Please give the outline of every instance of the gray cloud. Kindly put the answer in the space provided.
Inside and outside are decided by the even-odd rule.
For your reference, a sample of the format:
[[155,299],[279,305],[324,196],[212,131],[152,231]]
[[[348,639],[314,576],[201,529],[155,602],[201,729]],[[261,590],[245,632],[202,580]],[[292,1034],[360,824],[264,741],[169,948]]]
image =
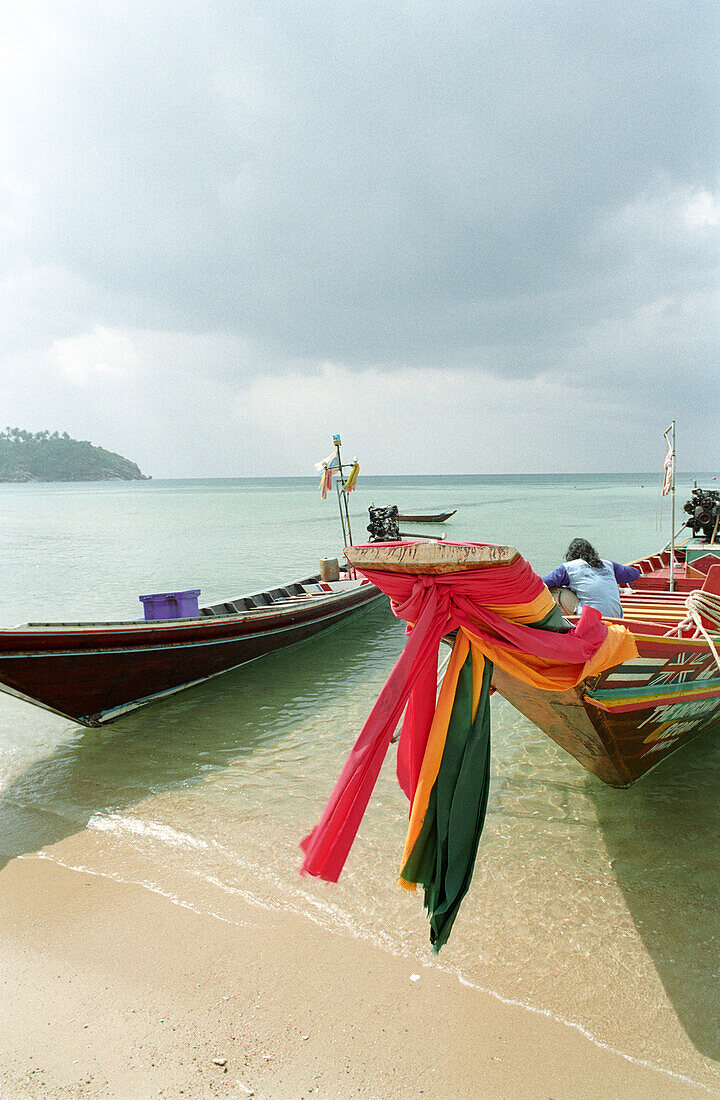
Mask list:
[[139,371],[165,370],[167,349],[181,333],[198,341],[197,369],[225,385],[295,369],[320,375],[324,361],[393,372],[406,365],[490,372],[509,379],[554,374],[560,382],[579,368],[589,378],[609,366],[619,385],[695,371],[704,379],[717,354],[718,188],[718,16],[715,4],[651,3],[537,2],[318,4],[296,3],[151,3],[54,5],[49,1],[15,17],[1,94],[8,153],[2,175],[4,351],[14,355],[106,328],[145,334]]

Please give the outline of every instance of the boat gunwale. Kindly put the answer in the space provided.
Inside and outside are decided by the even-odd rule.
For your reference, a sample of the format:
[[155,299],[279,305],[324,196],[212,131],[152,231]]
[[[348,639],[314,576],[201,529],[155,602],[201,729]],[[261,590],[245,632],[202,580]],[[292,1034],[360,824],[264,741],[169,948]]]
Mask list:
[[[59,648],[53,649],[11,651],[0,653],[0,662],[33,658],[51,659],[55,657],[60,658],[89,658],[105,654],[125,652],[130,653],[148,652],[166,648],[175,650],[231,644],[244,640],[244,636],[232,633],[227,637],[197,637],[184,640],[166,640],[158,639],[154,644],[148,640],[147,644],[127,646],[121,645],[103,645],[88,649]],[[269,623],[266,629],[260,633],[247,635],[247,639],[265,638],[286,632],[305,625],[304,620],[284,624],[274,625]],[[343,616],[347,608],[339,607],[334,609],[322,620],[330,624],[333,620]],[[382,593],[370,595],[366,603],[379,599]],[[0,682],[0,690],[6,689]],[[322,621],[314,619],[310,622]]]
[[[83,637],[97,634],[167,632],[200,628],[204,632],[211,629],[234,625],[264,617],[271,619],[279,616],[283,619],[297,614],[306,619],[304,612],[316,612],[320,607],[331,612],[338,604],[355,602],[354,598],[360,595],[370,598],[382,595],[379,591],[370,594],[375,587],[364,578],[350,580],[354,587],[338,591],[308,593],[306,598],[294,596],[283,597],[270,603],[240,611],[169,619],[33,622],[11,627],[0,627],[0,641],[27,636],[45,637],[77,635]],[[236,597],[224,603],[236,603],[243,599],[270,594],[268,590]],[[304,582],[289,582],[296,585]]]

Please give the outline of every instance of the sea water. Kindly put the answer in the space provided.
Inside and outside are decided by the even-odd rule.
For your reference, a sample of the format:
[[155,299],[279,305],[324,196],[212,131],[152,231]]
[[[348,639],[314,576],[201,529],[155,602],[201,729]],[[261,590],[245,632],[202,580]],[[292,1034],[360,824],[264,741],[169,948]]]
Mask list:
[[[408,809],[396,782],[392,748],[340,882],[334,886],[299,876],[299,840],[317,820],[350,748],[404,643],[404,629],[383,601],[331,631],[133,713],[101,730],[88,730],[6,696],[0,696],[0,864],[30,854],[151,889],[212,919],[242,924],[247,905],[293,912],[339,935],[358,936],[408,960],[409,970],[440,966],[468,985],[562,1021],[627,1057],[720,1091],[720,734],[697,741],[627,792],[606,788],[499,697],[492,700],[493,750],[490,801],[473,883],[448,943],[438,958],[431,955],[421,899],[396,888]],[[320,559],[340,555],[342,538],[336,497],[321,501],[315,478],[0,486],[0,623],[141,618],[140,594],[200,587],[203,604],[313,573]],[[401,525],[419,533],[445,532],[449,539],[512,543],[542,573],[559,564],[571,537],[587,537],[603,556],[625,562],[661,547],[669,537],[670,506],[652,475],[362,478],[350,500],[353,541],[364,541],[368,505],[397,505],[406,512],[458,510],[443,529]],[[679,507],[693,479],[679,478]]]

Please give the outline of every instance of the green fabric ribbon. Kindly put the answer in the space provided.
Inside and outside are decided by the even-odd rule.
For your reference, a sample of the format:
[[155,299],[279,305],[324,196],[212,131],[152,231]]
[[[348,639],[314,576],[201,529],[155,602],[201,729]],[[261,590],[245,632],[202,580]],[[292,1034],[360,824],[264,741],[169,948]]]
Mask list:
[[430,921],[430,937],[433,950],[436,954],[448,938],[461,903],[470,885],[479,842],[485,819],[490,783],[490,686],[493,670],[493,663],[486,659],[479,703],[474,722],[472,718],[472,656],[470,652],[460,672],[439,773],[431,792],[427,810],[420,833],[402,871],[402,879],[424,886],[424,902]]

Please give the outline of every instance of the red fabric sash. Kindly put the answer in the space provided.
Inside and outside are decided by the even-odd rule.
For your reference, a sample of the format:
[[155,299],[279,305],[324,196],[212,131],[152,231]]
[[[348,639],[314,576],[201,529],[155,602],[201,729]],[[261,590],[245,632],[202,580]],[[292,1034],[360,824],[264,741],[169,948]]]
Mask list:
[[412,802],[435,708],[438,646],[443,635],[465,625],[475,636],[491,638],[494,645],[580,667],[596,653],[608,634],[599,612],[585,604],[577,626],[564,635],[510,622],[484,605],[531,603],[543,590],[543,582],[520,555],[512,564],[435,576],[358,570],[390,597],[393,614],[408,622],[406,645],[370,713],[354,745],[318,824],[301,843],[305,856],[301,871],[333,882],[338,880],[368,803],[394,730],[410,699],[403,727],[397,762],[399,784]]

